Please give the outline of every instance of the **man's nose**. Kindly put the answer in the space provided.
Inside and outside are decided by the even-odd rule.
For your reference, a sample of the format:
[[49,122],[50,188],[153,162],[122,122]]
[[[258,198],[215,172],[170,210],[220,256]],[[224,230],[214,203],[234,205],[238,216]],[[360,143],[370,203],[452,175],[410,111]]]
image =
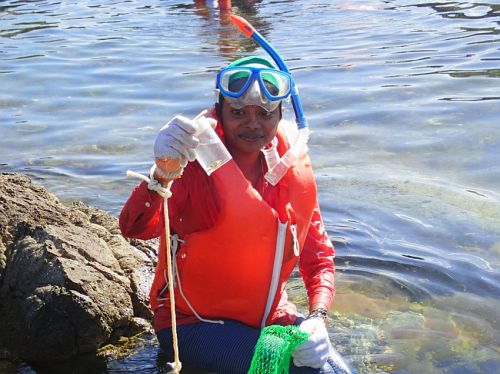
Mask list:
[[251,106],[248,111],[247,123],[245,124],[250,128],[255,129],[260,127],[259,117],[258,116],[258,112],[261,108],[257,106]]

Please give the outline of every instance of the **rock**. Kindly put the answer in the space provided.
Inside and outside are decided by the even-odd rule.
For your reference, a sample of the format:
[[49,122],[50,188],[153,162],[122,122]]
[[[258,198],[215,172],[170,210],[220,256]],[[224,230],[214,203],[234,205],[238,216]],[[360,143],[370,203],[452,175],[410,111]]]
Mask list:
[[100,210],[78,203],[68,206],[64,205],[52,194],[42,187],[32,183],[28,177],[20,174],[1,174],[0,179],[0,313],[2,320],[0,327],[0,349],[5,349],[15,357],[31,362],[40,362],[69,359],[78,355],[96,352],[98,348],[119,336],[137,332],[137,319],[151,320],[151,314],[147,301],[149,288],[154,272],[156,245],[137,241],[128,241],[120,235],[117,219]]

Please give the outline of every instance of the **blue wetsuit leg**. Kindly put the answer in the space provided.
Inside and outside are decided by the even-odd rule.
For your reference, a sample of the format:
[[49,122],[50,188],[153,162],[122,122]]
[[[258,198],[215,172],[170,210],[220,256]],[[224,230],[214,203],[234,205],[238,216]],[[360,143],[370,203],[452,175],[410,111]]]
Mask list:
[[[204,369],[221,374],[246,374],[250,366],[255,346],[260,335],[260,330],[253,328],[232,320],[225,320],[223,324],[218,324],[202,322],[177,326],[177,334],[179,346],[179,354],[181,361],[190,366]],[[292,362],[290,368],[290,374],[348,374],[338,366],[332,356],[322,369],[316,369],[305,367],[295,367]],[[157,335],[161,348],[166,355],[167,361],[173,361],[172,332],[170,328],[160,330]]]
[[[254,348],[260,334],[258,330],[237,322],[225,319],[224,324],[202,322],[177,326],[177,332],[180,360],[194,367],[203,368],[208,371],[222,374],[226,373],[245,374],[250,366]],[[172,332],[170,328],[161,329],[157,334],[161,349],[165,352],[168,361],[173,361]]]

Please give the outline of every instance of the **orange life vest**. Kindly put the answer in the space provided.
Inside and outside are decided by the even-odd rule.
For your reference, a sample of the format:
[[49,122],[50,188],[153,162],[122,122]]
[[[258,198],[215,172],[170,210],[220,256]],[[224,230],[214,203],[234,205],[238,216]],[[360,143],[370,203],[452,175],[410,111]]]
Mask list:
[[[279,200],[276,210],[268,205],[245,177],[233,159],[211,174],[222,206],[216,224],[210,229],[193,233],[182,238],[176,253],[177,270],[181,281],[175,285],[175,296],[176,310],[185,315],[192,315],[194,310],[199,316],[209,319],[233,319],[254,327],[263,327],[282,317],[279,305],[286,301],[285,284],[297,262],[300,251],[303,247],[317,197],[316,186],[308,154],[303,153],[277,185]],[[154,311],[162,304],[160,294],[165,287],[164,273],[165,269],[164,238],[162,238],[158,266],[149,298]],[[278,131],[278,150],[281,156],[289,147],[284,135]]]

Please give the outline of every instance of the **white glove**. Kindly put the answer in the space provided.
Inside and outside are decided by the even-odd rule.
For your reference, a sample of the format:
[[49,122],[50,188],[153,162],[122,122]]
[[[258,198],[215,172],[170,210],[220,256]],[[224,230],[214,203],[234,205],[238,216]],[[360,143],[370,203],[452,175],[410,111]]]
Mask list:
[[195,135],[199,130],[199,126],[197,122],[182,116],[177,116],[172,119],[159,131],[154,144],[154,153],[155,159],[163,159],[167,158],[178,159],[182,167],[186,166],[189,161],[193,161],[196,157],[195,150],[199,143],[198,139]]
[[293,361],[296,367],[300,367],[305,366],[313,368],[320,368],[324,366],[329,356],[331,344],[329,338],[327,329],[322,318],[310,318],[312,319],[307,319],[300,324],[299,329],[310,334],[310,335],[307,341],[297,347],[292,353]]

